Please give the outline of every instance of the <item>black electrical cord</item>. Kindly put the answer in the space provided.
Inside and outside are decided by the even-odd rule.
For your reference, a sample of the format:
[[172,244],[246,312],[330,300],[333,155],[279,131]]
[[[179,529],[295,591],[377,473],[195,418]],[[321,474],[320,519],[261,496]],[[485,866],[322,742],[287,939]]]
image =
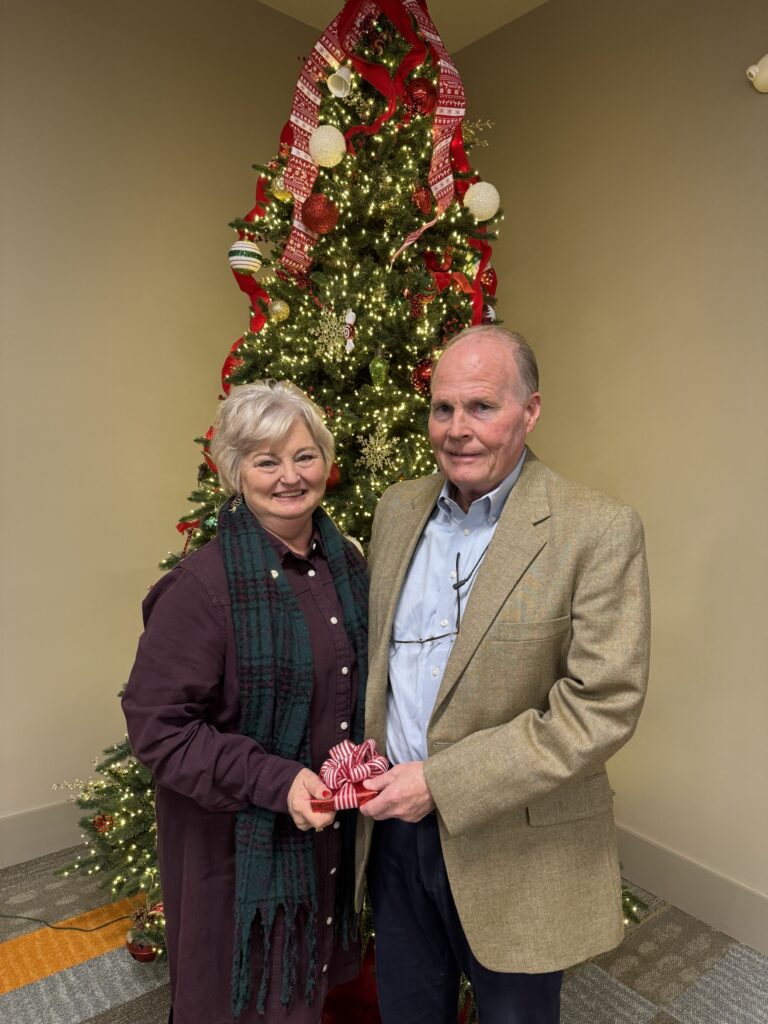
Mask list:
[[132,920],[131,915],[124,915],[107,922],[101,925],[90,928],[85,928],[74,926],[66,926],[53,924],[42,919],[20,915],[11,915],[0,913],[0,918],[11,920],[21,920],[39,923],[53,930],[65,930],[83,932],[89,933],[97,931],[123,920]]

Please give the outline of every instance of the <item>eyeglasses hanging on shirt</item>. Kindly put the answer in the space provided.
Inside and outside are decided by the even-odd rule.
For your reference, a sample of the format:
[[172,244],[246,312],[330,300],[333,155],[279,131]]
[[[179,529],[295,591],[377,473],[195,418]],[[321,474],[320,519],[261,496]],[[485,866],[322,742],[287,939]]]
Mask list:
[[438,635],[415,639],[400,639],[393,636],[391,642],[397,644],[424,644],[450,637],[458,636],[460,631],[461,616],[461,589],[473,579],[490,545],[490,541],[483,550],[474,565],[464,577],[460,577],[460,553],[457,551],[455,573],[456,581],[451,585],[456,594],[456,624],[453,630]]

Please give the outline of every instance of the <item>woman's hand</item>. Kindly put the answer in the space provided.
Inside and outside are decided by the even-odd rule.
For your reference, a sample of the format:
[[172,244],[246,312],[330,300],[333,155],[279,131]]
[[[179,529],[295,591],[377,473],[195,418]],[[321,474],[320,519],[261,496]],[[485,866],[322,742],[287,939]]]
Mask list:
[[295,778],[288,793],[287,801],[288,811],[297,827],[304,832],[314,827],[318,831],[331,824],[335,817],[335,811],[325,812],[313,811],[310,804],[310,799],[327,799],[331,794],[327,787],[317,774],[303,767]]

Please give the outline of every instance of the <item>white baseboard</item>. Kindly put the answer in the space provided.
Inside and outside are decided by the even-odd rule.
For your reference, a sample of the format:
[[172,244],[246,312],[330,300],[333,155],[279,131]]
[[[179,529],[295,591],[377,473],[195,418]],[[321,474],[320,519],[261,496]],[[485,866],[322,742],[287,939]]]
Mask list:
[[650,839],[621,826],[617,827],[622,874],[626,879],[733,938],[768,955],[768,897],[654,842]]
[[84,812],[73,803],[65,801],[28,811],[0,817],[0,868],[17,864],[82,843],[81,832],[78,823]]

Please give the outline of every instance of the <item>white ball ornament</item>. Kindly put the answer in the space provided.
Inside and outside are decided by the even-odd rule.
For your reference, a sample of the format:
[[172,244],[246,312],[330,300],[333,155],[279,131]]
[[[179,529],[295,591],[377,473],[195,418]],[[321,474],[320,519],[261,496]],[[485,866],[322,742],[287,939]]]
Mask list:
[[346,152],[346,141],[341,131],[333,125],[320,125],[313,132],[309,140],[309,152],[314,162],[323,167],[332,167],[338,164],[343,158]]
[[263,264],[263,256],[257,244],[247,239],[243,239],[235,242],[228,251],[228,258],[232,270],[242,274],[254,275]]
[[500,206],[500,196],[497,190],[491,183],[479,181],[469,186],[464,197],[464,206],[479,221],[489,220],[495,216]]

